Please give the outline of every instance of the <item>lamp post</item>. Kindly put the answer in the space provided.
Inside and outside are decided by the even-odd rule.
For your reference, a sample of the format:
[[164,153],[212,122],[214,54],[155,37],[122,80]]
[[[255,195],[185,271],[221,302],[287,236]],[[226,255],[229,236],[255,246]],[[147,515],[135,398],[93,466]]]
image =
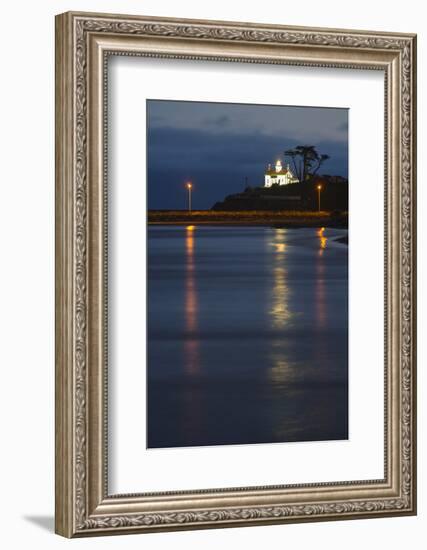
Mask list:
[[188,211],[191,213],[192,210],[191,201],[192,185],[191,182],[188,182],[186,185],[188,192]]
[[318,210],[320,213],[320,193],[322,189],[322,186],[320,185],[317,186],[318,194]]

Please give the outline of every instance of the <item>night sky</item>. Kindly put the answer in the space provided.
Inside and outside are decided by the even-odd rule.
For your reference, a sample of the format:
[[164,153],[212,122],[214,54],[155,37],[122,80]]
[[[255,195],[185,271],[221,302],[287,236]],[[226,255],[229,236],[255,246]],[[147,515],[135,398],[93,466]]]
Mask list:
[[328,154],[331,158],[321,166],[319,173],[348,177],[348,109],[343,109],[195,102],[147,100],[148,209],[185,209],[187,205],[185,182],[191,181],[193,185],[193,209],[208,209],[227,195],[242,191],[246,185],[259,186],[264,185],[264,172],[268,163],[274,164],[279,157],[285,163],[283,152],[298,145],[314,145],[320,154]]

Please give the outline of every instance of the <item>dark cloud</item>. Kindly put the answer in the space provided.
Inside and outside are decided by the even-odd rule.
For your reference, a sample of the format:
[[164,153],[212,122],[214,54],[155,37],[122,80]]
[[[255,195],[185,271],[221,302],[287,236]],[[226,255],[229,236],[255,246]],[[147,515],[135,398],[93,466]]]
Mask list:
[[230,117],[226,115],[221,115],[214,118],[209,118],[205,119],[206,124],[209,125],[213,125],[222,128],[230,123]]

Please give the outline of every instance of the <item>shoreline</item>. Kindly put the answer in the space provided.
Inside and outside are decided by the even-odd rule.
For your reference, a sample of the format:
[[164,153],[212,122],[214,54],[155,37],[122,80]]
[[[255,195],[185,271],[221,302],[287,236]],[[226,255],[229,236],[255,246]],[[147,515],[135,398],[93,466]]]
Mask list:
[[289,228],[299,229],[300,228],[331,228],[348,230],[348,227],[341,224],[336,224],[325,222],[310,223],[304,222],[268,222],[246,221],[238,222],[216,221],[195,221],[191,220],[187,222],[181,221],[174,221],[148,222],[148,226],[207,226],[230,227],[236,226],[245,227],[251,227],[255,226],[262,227]]
[[348,247],[348,233],[346,236],[340,237],[335,239],[335,242],[337,242],[341,244],[347,245]]
[[189,226],[189,225],[212,226],[257,226],[291,228],[329,227],[334,228],[348,229],[348,218],[347,214],[333,215],[329,212],[294,212],[284,213],[286,212],[232,211],[221,212],[213,211],[196,211],[191,214],[187,212],[171,211],[157,211],[148,213],[148,224],[153,226],[164,225]]

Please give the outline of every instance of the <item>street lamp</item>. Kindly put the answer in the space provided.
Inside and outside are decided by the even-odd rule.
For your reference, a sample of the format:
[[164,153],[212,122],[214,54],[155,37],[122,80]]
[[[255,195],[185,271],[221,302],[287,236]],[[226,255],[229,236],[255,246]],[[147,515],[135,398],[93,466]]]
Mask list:
[[318,194],[318,210],[320,213],[320,193],[322,189],[322,186],[320,185],[317,186]]
[[191,204],[191,200],[192,186],[191,182],[188,182],[186,185],[186,186],[188,190],[188,210],[190,213],[192,209]]

